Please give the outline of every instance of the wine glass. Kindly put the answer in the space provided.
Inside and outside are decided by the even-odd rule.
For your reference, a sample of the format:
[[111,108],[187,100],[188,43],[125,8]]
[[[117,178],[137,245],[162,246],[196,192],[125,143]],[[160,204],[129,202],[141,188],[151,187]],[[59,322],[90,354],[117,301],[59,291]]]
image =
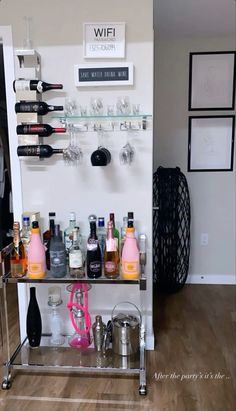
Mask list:
[[132,161],[133,163],[135,152],[134,148],[128,141],[121,149],[119,155],[120,163],[123,165],[131,165]]

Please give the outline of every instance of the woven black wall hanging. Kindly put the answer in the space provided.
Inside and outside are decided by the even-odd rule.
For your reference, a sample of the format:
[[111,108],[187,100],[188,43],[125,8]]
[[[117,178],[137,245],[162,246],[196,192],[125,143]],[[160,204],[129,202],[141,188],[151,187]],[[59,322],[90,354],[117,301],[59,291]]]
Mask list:
[[167,168],[159,167],[154,174],[153,189],[153,200],[154,204],[153,219],[153,265],[154,285],[169,292],[174,292],[182,288],[186,281],[188,273],[190,249],[190,203],[189,192],[186,178],[179,168]]

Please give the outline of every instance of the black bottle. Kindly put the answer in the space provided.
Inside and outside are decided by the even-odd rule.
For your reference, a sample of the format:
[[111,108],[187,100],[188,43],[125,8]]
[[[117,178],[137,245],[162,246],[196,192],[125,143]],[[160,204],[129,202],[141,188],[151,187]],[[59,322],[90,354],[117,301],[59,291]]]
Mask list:
[[30,300],[27,313],[26,327],[27,335],[30,347],[35,348],[39,346],[40,344],[42,332],[42,325],[41,316],[39,308],[36,297],[36,288],[34,287],[30,287]]
[[15,104],[15,112],[18,113],[36,113],[40,115],[44,115],[52,111],[61,111],[63,110],[63,106],[57,106],[49,105],[45,102],[39,101],[20,101]]
[[87,243],[87,276],[90,278],[97,278],[101,277],[102,273],[102,267],[101,250],[99,245],[97,236],[96,231],[96,222],[91,220],[90,225],[90,234]]

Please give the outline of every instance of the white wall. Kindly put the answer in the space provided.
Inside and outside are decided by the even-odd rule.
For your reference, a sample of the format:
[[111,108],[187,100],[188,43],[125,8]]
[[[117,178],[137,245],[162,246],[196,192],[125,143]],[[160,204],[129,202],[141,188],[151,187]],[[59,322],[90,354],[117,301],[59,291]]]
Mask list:
[[[48,103],[63,104],[66,96],[74,97],[79,104],[88,105],[92,96],[102,97],[105,104],[115,104],[118,96],[128,96],[131,102],[140,104],[142,112],[152,114],[153,100],[153,8],[151,0],[144,3],[140,0],[112,2],[107,0],[96,2],[89,0],[85,2],[73,0],[69,2],[43,0],[39,3],[26,0],[20,2],[8,1],[0,4],[0,25],[12,24],[14,47],[22,47],[25,30],[23,20],[24,15],[33,17],[32,31],[33,45],[42,57],[42,79],[48,82],[63,82],[64,91],[44,93],[43,97]],[[91,167],[90,156],[93,150],[97,148],[98,142],[96,133],[81,133],[80,141],[84,156],[84,163],[78,167],[66,166],[61,158],[56,157],[43,161],[26,160],[21,161],[23,197],[23,209],[40,211],[42,218],[42,229],[46,228],[48,211],[56,211],[58,221],[63,229],[68,225],[68,216],[70,211],[75,210],[83,234],[88,235],[88,214],[93,213],[107,217],[111,211],[115,212],[118,227],[128,210],[133,210],[139,231],[145,232],[148,237],[148,290],[146,294],[146,307],[149,313],[148,322],[148,335],[152,336],[152,164],[152,126],[149,131],[133,133],[130,139],[136,150],[135,163],[130,167],[122,167],[119,163],[119,151],[127,139],[126,132],[106,133],[107,146],[112,153],[112,163],[106,168]],[[88,88],[78,89],[74,86],[73,71],[74,64],[85,63],[83,56],[83,23],[93,21],[126,22],[126,61],[135,63],[135,86],[104,88]],[[102,310],[109,312],[116,302],[123,300],[130,300],[139,304],[139,292],[136,286],[93,288],[90,293],[90,306],[92,313]],[[55,135],[44,140],[54,147],[66,147],[68,143],[68,136]],[[53,125],[59,122],[48,115],[44,121]],[[46,293],[40,292],[39,300],[44,306],[46,299]]]
[[[219,282],[228,283],[235,282],[235,229],[236,225],[235,216],[235,164],[233,172],[213,172],[195,173],[187,172],[188,130],[188,115],[207,115],[209,112],[188,112],[189,52],[206,51],[235,50],[235,38],[230,38],[166,39],[158,37],[158,30],[155,37],[155,93],[154,170],[160,165],[167,167],[174,167],[179,166],[187,178],[190,192],[192,217],[191,232],[190,281],[205,282]],[[201,233],[209,233],[209,245],[205,247],[200,245],[200,239]],[[219,115],[227,113],[216,111],[208,114]],[[231,110],[228,114],[236,114]]]

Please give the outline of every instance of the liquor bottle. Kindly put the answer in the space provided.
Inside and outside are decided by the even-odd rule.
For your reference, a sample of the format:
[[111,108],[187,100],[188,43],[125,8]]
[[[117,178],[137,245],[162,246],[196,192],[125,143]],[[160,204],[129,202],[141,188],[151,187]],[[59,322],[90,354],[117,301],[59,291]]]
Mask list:
[[59,224],[55,224],[54,235],[51,239],[50,246],[50,272],[53,277],[58,278],[64,277],[66,274],[66,253],[65,246],[62,240],[60,229],[60,225]]
[[137,241],[135,237],[135,229],[133,226],[133,222],[130,220],[128,220],[128,226],[126,230],[126,236],[123,248],[122,255],[122,275],[123,279],[128,280],[134,280],[139,279],[140,275],[140,261],[139,250],[137,245]]
[[87,276],[90,278],[99,278],[102,274],[102,269],[101,252],[96,232],[96,222],[91,220],[90,225],[90,234],[87,243]]
[[26,272],[27,264],[24,247],[22,242],[20,238],[20,226],[19,222],[14,222],[13,227],[13,245],[14,245],[10,258],[11,276],[14,277],[21,277],[25,276]]
[[42,325],[41,316],[39,308],[36,297],[36,288],[34,287],[30,287],[30,299],[27,313],[26,326],[27,335],[30,347],[35,348],[39,346],[40,344],[42,332]]
[[104,217],[98,217],[98,224],[97,233],[99,245],[101,250],[102,264],[104,263],[105,246],[106,240],[106,231],[105,226]]
[[109,221],[108,224],[107,236],[106,241],[106,246],[104,260],[104,273],[107,278],[117,278],[119,275],[119,253],[116,239],[114,238],[114,234],[113,225],[112,221]]
[[72,245],[73,235],[73,230],[75,229],[76,223],[76,216],[75,212],[70,212],[69,217],[69,225],[64,231],[64,242],[66,250],[67,256],[69,256],[69,251]]
[[33,221],[32,226],[30,244],[29,242],[28,255],[28,270],[27,277],[33,279],[37,279],[44,278],[46,274],[46,261],[45,248],[41,240],[40,231],[38,221]]
[[76,229],[73,229],[73,236],[72,245],[69,251],[69,270],[70,276],[80,278],[84,277],[83,262],[83,257],[79,242],[78,233],[78,228],[74,228]]
[[50,329],[52,334],[50,339],[50,343],[53,345],[59,346],[65,343],[65,338],[62,334],[62,322],[61,307],[63,302],[61,298],[61,288],[57,286],[54,286],[49,288],[48,293],[48,306],[50,307],[49,316]]
[[13,83],[13,89],[15,92],[20,91],[26,91],[30,90],[35,91],[38,93],[41,93],[49,90],[62,89],[63,89],[63,85],[61,84],[55,84],[49,83],[39,80],[32,80],[18,79],[20,80],[15,80]]
[[[132,212],[128,212],[128,222],[131,222],[132,224],[133,227],[134,225],[134,213]],[[138,233],[136,229],[136,226],[135,229],[135,237],[138,243]]]
[[40,137],[47,137],[54,133],[64,133],[66,132],[66,128],[58,128],[60,127],[54,128],[52,127],[48,124],[25,124],[23,125],[17,125],[16,130],[17,134],[20,135],[37,135]]
[[119,230],[116,228],[115,223],[115,217],[114,213],[110,213],[110,222],[111,220],[113,224],[113,228],[114,236],[117,240],[116,240],[117,242],[117,246],[119,250],[119,243],[120,237]]
[[27,262],[28,254],[28,250],[30,239],[31,230],[30,223],[30,218],[27,216],[23,216],[22,228],[21,235],[21,239],[24,247],[26,259]]
[[48,158],[52,156],[54,154],[61,154],[65,151],[62,149],[54,149],[49,145],[25,145],[21,146],[18,146],[17,150],[17,154],[19,157],[22,156],[37,156],[40,158]]
[[50,269],[50,246],[51,238],[54,236],[55,220],[56,213],[54,212],[49,212],[49,229],[44,232],[43,235],[43,241],[46,251],[46,266],[49,271]]
[[20,101],[15,104],[15,112],[18,113],[36,113],[40,115],[44,115],[50,112],[55,111],[61,111],[63,110],[63,106],[57,106],[49,105],[45,102],[39,101]]
[[127,225],[128,225],[128,217],[124,216],[123,219],[123,226],[121,228],[121,233],[120,250],[120,255],[122,255],[123,246],[125,241]]

